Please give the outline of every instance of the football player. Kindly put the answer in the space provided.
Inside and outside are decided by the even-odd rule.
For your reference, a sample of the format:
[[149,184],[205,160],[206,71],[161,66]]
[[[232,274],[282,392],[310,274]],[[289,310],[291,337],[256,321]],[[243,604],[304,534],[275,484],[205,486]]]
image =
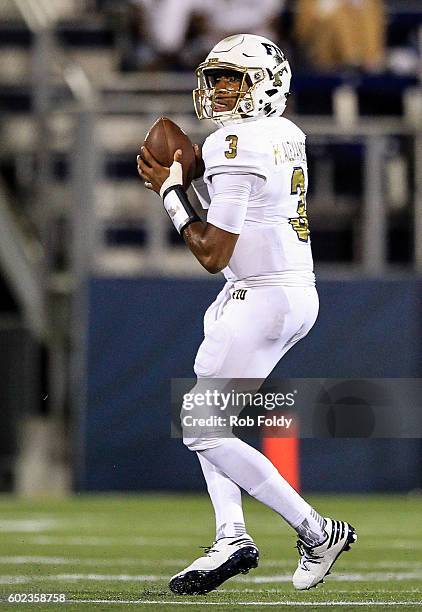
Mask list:
[[[212,119],[220,128],[206,139],[202,152],[195,146],[197,165],[193,185],[202,205],[207,211],[207,222],[201,222],[191,205],[182,184],[181,150],[176,152],[170,169],[157,163],[144,146],[138,159],[138,171],[147,187],[159,193],[172,221],[199,262],[211,273],[223,272],[227,282],[204,317],[204,339],[197,353],[194,369],[198,379],[265,379],[285,353],[309,332],[317,318],[318,308],[306,206],[306,195],[308,180],[304,132],[283,116],[290,88],[291,72],[289,64],[280,48],[266,38],[245,34],[228,37],[217,44],[197,70],[198,88],[194,90],[194,105],[199,119]],[[337,557],[356,540],[355,530],[347,522],[322,517],[290,486],[268,459],[254,448],[235,437],[192,436],[187,432],[183,439],[186,446],[198,456],[216,516],[216,538],[205,554],[171,579],[170,587],[173,592],[187,595],[207,593],[238,573],[244,573],[257,566],[259,555],[257,547],[246,531],[241,499],[241,488],[277,512],[298,534],[299,564],[293,576],[295,589],[308,589],[323,581]],[[241,288],[242,299],[236,299]]]

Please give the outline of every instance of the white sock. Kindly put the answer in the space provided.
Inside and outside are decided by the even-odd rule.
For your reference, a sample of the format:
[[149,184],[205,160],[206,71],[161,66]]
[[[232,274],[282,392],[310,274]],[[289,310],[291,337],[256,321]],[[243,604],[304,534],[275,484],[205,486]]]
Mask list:
[[280,514],[297,532],[305,542],[314,545],[323,541],[326,537],[324,530],[325,521],[287,482],[268,459],[261,453],[238,438],[228,438],[221,441],[219,446],[198,452],[198,454],[205,458],[227,476],[254,497]]
[[233,537],[243,535],[246,531],[242,506],[241,490],[237,484],[235,483],[204,457],[201,453],[197,453],[206,482],[209,494],[215,511],[216,527],[216,540],[225,537]]

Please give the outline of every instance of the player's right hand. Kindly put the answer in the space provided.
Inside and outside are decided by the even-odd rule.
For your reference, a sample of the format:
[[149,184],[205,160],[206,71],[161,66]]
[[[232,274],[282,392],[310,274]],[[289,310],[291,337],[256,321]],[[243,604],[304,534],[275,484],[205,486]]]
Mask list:
[[195,172],[193,178],[194,180],[199,178],[203,176],[205,171],[205,165],[203,160],[202,155],[201,147],[197,144],[193,144],[193,149],[194,147],[196,165]]

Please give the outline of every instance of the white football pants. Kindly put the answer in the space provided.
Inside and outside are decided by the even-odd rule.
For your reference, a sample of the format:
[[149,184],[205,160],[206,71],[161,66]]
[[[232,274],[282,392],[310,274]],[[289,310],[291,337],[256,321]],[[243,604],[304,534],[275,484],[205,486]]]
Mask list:
[[[207,310],[204,317],[204,340],[200,346],[195,360],[194,371],[198,378],[198,385],[192,391],[200,387],[202,378],[239,379],[243,378],[252,379],[263,382],[286,352],[308,333],[317,318],[319,303],[315,287],[268,286],[239,289],[232,283],[226,283],[216,299]],[[186,430],[183,442],[192,450],[198,451],[215,446],[216,440],[208,439],[192,439]]]
[[[207,387],[206,379],[252,379],[257,389],[288,350],[309,332],[317,318],[319,302],[315,287],[292,287],[280,286],[243,288],[227,283],[205,314],[204,321],[204,339],[198,351],[194,369],[199,381],[191,393],[201,392],[201,382]],[[255,449],[238,439],[228,439],[226,428],[224,433],[216,431],[203,433],[186,428],[184,432],[184,444],[198,455],[216,515],[216,537],[233,537],[245,531],[240,487],[278,513],[300,533],[308,534],[310,528],[317,542],[324,537],[319,516],[280,475],[270,461]]]
[[238,378],[265,379],[285,353],[309,332],[316,320],[319,306],[316,287],[265,286],[236,290],[237,284],[226,283],[216,299],[207,310],[204,317],[204,339],[197,353],[194,370],[198,378]]

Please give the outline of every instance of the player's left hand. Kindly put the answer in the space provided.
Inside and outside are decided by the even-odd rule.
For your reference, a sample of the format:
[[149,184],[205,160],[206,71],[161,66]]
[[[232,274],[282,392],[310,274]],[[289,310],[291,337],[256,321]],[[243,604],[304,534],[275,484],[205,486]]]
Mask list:
[[[158,163],[145,146],[141,147],[141,154],[137,156],[137,165],[138,173],[144,181],[145,187],[156,192],[158,195],[163,184],[168,178],[170,174],[170,167],[162,166],[159,162]],[[174,161],[181,161],[181,153],[178,149],[174,156]]]

